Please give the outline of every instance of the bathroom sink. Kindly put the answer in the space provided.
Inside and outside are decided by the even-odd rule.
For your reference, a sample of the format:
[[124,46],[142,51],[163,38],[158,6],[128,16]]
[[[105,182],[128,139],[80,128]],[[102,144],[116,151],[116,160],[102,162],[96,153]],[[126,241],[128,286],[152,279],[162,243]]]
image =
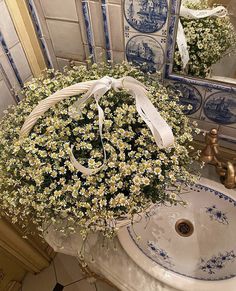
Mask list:
[[160,281],[177,289],[187,291],[220,291],[224,290],[231,291],[236,291],[236,196],[235,191],[226,189],[220,184],[204,178],[202,178],[199,183],[190,188],[182,197],[187,202],[187,206],[163,206],[153,205],[147,213],[143,215],[141,220],[133,225],[121,229],[117,235],[124,249],[135,263],[146,272]]

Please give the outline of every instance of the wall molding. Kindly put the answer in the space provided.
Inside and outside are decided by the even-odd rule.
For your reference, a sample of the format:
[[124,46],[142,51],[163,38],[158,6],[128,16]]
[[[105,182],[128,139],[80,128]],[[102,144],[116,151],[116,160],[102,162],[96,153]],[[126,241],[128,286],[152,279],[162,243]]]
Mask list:
[[34,76],[36,77],[41,74],[42,70],[46,69],[46,64],[44,58],[32,21],[27,7],[26,0],[5,0],[7,6],[21,43]]
[[5,219],[1,217],[0,222],[0,247],[3,249],[17,260],[25,270],[35,273],[39,272],[46,267],[49,266],[52,257],[48,254],[38,246],[37,246],[35,242],[31,241],[31,239],[26,239],[22,238],[22,234],[12,225]]

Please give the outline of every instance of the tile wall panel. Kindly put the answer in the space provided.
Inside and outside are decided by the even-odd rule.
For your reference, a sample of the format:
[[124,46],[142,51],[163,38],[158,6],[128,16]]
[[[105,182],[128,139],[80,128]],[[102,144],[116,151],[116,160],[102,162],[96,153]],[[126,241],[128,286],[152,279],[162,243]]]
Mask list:
[[[92,54],[94,61],[98,62],[106,60],[110,60],[116,63],[120,62],[126,59],[138,65],[147,64],[144,68],[144,70],[154,73],[159,70],[163,72],[165,64],[171,64],[172,57],[171,53],[171,49],[174,44],[175,33],[173,25],[178,18],[179,8],[179,1],[173,0],[156,0],[148,4],[144,1],[114,0],[69,0],[66,8],[62,10],[63,0],[53,0],[49,3],[45,0],[40,0],[43,7],[41,13],[45,20],[42,30],[45,30],[44,26],[49,25],[50,34],[45,33],[45,37],[53,43],[53,52],[55,55],[57,64],[61,68],[72,59],[76,60],[80,63],[84,63],[87,57]],[[182,89],[182,104],[190,104],[194,108],[185,113],[192,119],[199,120],[202,129],[206,127],[207,131],[211,126],[219,128],[222,126],[227,128],[229,133],[234,133],[230,128],[236,128],[235,100],[236,96],[230,96],[225,93],[224,97],[220,97],[221,93],[212,97],[213,92],[207,88],[189,83],[186,85],[182,84],[174,85]],[[59,18],[68,23],[78,24],[78,27],[70,34],[74,37],[67,37],[64,27],[58,33],[59,25],[55,25],[55,21]],[[173,34],[172,43],[167,43],[167,36],[169,33]],[[228,110],[223,119],[221,115]],[[211,111],[215,105],[216,110]],[[74,43],[69,43],[72,38]],[[216,97],[217,101],[211,101]],[[169,20],[170,28],[167,27]],[[176,80],[171,83],[178,83]],[[75,35],[79,36],[75,40]],[[222,100],[220,105],[218,100]],[[209,105],[214,106],[210,109]],[[77,12],[77,16],[73,13]],[[53,25],[50,21],[54,21]]]
[[27,60],[21,44],[19,43],[10,49],[10,52],[17,68],[19,72],[21,78],[24,83],[32,74]]
[[72,59],[81,61],[85,60],[85,53],[82,41],[80,29],[79,24],[70,22],[47,19],[47,23],[51,38],[55,53],[57,57]]
[[4,114],[4,110],[6,110],[9,105],[11,105],[16,104],[16,103],[13,97],[11,92],[10,91],[10,87],[9,89],[5,81],[3,79],[1,80],[0,81],[0,117],[1,119]]
[[13,69],[9,60],[9,59],[0,46],[0,64],[7,77],[12,88],[14,88],[14,90],[19,91],[21,87],[20,86],[19,82]]
[[35,25],[38,37],[44,46],[45,53],[51,64],[56,69],[62,69],[62,59],[67,63],[72,60],[75,60],[84,63],[90,54],[88,48],[88,42],[81,0],[70,0],[66,1],[62,0],[54,0],[50,1],[42,0],[29,0],[31,4],[30,10],[33,21]]
[[5,3],[3,0],[1,3],[0,1],[0,28],[1,32],[3,35],[7,46],[10,48],[16,44],[19,43],[19,40],[16,32],[11,18]]
[[61,71],[63,71],[63,69],[65,66],[69,66],[69,64],[70,64],[68,59],[58,58],[57,57],[58,69]]
[[114,51],[120,51],[120,52],[124,51],[124,39],[123,35],[124,35],[123,31],[123,27],[122,10],[121,5],[108,4],[108,9],[109,21],[110,31],[111,49]]
[[93,32],[94,44],[95,47],[99,47],[104,48],[105,46],[105,37],[103,27],[103,21],[102,14],[101,5],[100,1],[89,1],[90,18],[91,24],[91,28]]
[[125,40],[125,49],[126,59],[142,67],[144,71],[154,73],[158,71],[162,71],[164,66],[165,60],[166,38],[167,33],[168,13],[169,2],[166,0],[153,1],[152,3],[147,3],[144,1],[132,1],[124,0],[123,5],[124,32]]
[[100,47],[95,47],[95,58],[97,63],[102,62],[106,62],[106,52],[104,48]]
[[61,19],[71,21],[78,21],[78,16],[77,14],[75,0],[49,0],[51,1],[45,0],[40,0],[43,10],[44,14],[46,18]]
[[[22,47],[7,7],[4,1],[1,1],[0,4],[0,68],[4,71],[4,75],[7,80],[7,86],[12,89],[16,92],[20,90],[24,82],[32,76],[32,72],[30,68],[24,51]],[[0,97],[5,99],[2,104],[6,102],[5,97]],[[0,112],[2,109],[0,106]]]

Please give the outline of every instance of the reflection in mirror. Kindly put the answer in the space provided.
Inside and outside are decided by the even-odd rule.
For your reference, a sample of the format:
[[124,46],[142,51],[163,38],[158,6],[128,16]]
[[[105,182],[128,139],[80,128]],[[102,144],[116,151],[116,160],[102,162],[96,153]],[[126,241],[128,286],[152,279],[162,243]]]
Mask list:
[[178,25],[177,39],[176,44],[173,68],[173,72],[190,76],[210,79],[230,83],[236,83],[236,5],[235,0],[188,0],[182,2],[180,12],[180,19]]

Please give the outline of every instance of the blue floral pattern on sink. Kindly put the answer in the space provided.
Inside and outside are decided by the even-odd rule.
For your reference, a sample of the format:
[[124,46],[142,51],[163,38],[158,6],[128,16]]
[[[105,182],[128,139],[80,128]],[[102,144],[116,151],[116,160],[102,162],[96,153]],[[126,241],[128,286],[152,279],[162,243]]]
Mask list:
[[206,213],[210,215],[209,216],[211,219],[223,224],[227,225],[229,224],[228,219],[226,213],[225,213],[218,209],[216,209],[218,208],[214,205],[210,207],[206,207]]
[[233,250],[228,252],[228,251],[224,253],[220,253],[216,256],[214,256],[208,260],[202,259],[201,260],[200,269],[204,272],[206,272],[211,275],[216,273],[216,271],[223,269],[226,265],[226,264],[234,261],[236,257],[236,256]]
[[148,247],[147,247],[150,252],[152,256],[156,258],[158,262],[164,265],[169,267],[173,267],[174,265],[171,258],[165,250],[160,248],[156,242],[152,241],[148,241],[147,243]]
[[136,30],[143,33],[152,33],[158,31],[163,27],[166,22],[168,10],[167,0],[124,0],[124,11],[125,17],[128,23]]
[[[189,191],[184,192],[184,199],[187,203],[186,207],[176,205],[171,207],[156,204],[147,211],[139,222],[127,227],[128,234],[139,250],[149,259],[166,269],[178,274],[188,277],[200,280],[215,281],[229,279],[236,276],[236,250],[233,231],[233,223],[231,223],[236,216],[236,200],[225,194],[209,187],[199,184],[195,184],[189,188]],[[192,235],[186,238],[180,236],[175,229],[175,224],[177,220],[182,218],[188,219],[194,223],[194,231]]]

